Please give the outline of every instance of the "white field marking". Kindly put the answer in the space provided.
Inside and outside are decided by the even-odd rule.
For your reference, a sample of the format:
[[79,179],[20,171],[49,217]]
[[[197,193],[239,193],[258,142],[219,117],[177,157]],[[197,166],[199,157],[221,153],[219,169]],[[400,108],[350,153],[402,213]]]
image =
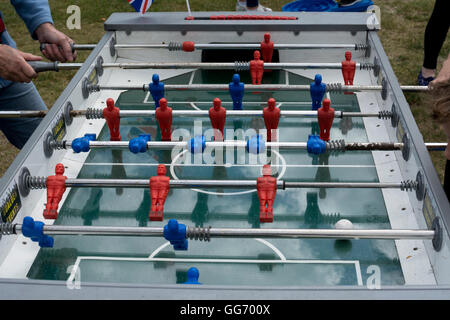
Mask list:
[[352,264],[355,266],[355,270],[358,286],[362,286],[363,285],[361,268],[358,260],[261,260],[239,259],[202,259],[198,258],[194,259],[182,258],[140,258],[118,257],[92,256],[78,256],[72,271],[67,280],[67,282],[72,282],[75,276],[75,272],[77,271],[82,260],[113,261],[142,262],[161,262],[184,263],[211,263],[232,264],[230,263],[239,264],[310,264]]
[[194,102],[190,102],[189,104],[193,109],[198,110],[203,110],[201,109],[194,104]]
[[[287,259],[277,247],[268,241],[263,239],[258,238],[254,238],[254,240],[259,242],[265,245],[275,252],[282,261],[286,261]],[[165,248],[170,245],[170,242],[166,242],[153,251],[145,261],[153,259],[159,252]],[[68,280],[73,281],[73,277],[74,277],[81,261],[80,257],[77,257],[77,259],[74,267],[70,275],[69,276]]]
[[192,85],[193,83],[193,81],[195,76],[196,70],[195,70],[191,72],[191,74],[188,85]]
[[[322,168],[326,167],[331,168],[374,168],[376,165],[314,165],[288,164],[284,165],[278,164],[271,164],[272,167],[280,167],[305,168]],[[217,164],[185,164],[178,163],[173,164],[176,168],[177,166],[182,167],[221,167],[225,166],[230,167],[259,167],[262,165],[242,164],[223,164],[225,165]],[[84,166],[146,166],[150,167],[157,166],[161,163],[99,163],[85,163]],[[170,163],[163,163],[166,167],[171,165]]]
[[[281,260],[285,261],[286,259],[285,257],[279,249],[274,245],[268,241],[263,239],[255,238],[253,239],[265,245],[275,252]],[[167,242],[165,243],[153,251],[148,258],[151,259],[155,257],[161,250],[170,245],[170,242]]]
[[155,257],[161,250],[170,245],[170,242],[167,242],[163,244],[152,252],[148,258],[151,259]]
[[[212,195],[219,195],[226,196],[239,195],[256,192],[258,190],[254,189],[236,192],[218,192],[206,191],[201,189],[197,189],[191,188],[191,190],[197,192]],[[277,155],[277,156],[281,161],[281,171],[277,178],[277,179],[281,179],[284,175],[286,171],[286,162],[283,156],[278,152],[274,150],[271,151]],[[170,165],[170,171],[174,180],[179,180],[179,179],[175,173],[174,166],[179,157],[180,157],[189,150],[184,150],[184,151],[180,153],[175,157]],[[262,167],[262,165],[253,165],[256,167]]]
[[154,101],[150,101],[148,100],[150,95],[150,92],[148,91],[145,98],[144,99],[143,103],[147,104],[151,104],[152,102],[154,105]]
[[265,245],[271,249],[277,254],[280,259],[280,260],[284,261],[288,260],[286,258],[278,248],[274,245],[268,241],[263,239],[257,238],[253,239]]

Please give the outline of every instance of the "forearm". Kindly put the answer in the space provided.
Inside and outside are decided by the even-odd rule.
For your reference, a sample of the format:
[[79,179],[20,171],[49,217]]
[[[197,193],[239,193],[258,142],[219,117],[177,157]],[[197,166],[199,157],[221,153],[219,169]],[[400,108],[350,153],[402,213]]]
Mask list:
[[14,6],[17,13],[22,19],[25,23],[33,39],[37,40],[37,36],[35,33],[36,29],[41,25],[45,23],[49,23],[53,24],[53,20],[51,14],[48,2],[48,0],[10,0],[11,4]]

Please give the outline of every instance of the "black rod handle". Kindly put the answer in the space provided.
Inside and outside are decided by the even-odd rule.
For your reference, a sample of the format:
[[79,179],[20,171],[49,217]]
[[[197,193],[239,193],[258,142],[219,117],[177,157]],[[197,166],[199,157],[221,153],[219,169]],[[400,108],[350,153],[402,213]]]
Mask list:
[[27,62],[34,70],[37,73],[48,71],[54,71],[58,72],[59,70],[58,66],[58,62],[52,62],[32,61],[27,61]]
[[[48,44],[49,43],[40,43],[40,51],[42,52]],[[76,49],[75,48],[75,43],[70,43],[71,49],[72,49],[72,53],[74,53]]]

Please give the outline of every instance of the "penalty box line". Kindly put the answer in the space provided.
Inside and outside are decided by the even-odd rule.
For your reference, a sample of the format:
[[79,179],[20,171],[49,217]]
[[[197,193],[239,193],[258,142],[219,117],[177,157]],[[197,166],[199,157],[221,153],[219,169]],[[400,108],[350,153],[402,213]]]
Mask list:
[[358,286],[362,286],[363,284],[361,268],[359,260],[322,260],[286,259],[279,249],[269,242],[263,239],[253,239],[267,246],[275,252],[280,259],[263,260],[255,259],[213,259],[191,258],[154,258],[161,250],[170,245],[170,242],[166,242],[155,250],[149,257],[145,258],[118,257],[96,256],[78,256],[69,276],[66,282],[73,282],[74,279],[82,261],[114,261],[137,262],[160,262],[183,263],[198,263],[241,264],[323,264],[336,264],[349,265],[353,264],[355,268],[355,272]]

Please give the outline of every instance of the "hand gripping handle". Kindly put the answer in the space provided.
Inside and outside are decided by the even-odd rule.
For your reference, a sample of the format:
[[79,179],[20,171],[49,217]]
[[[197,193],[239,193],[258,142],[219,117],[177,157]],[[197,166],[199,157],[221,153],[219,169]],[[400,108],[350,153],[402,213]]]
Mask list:
[[[48,44],[49,43],[41,43],[40,46],[40,51],[42,52]],[[71,49],[72,49],[72,53],[76,52],[75,51],[75,43],[70,43]]]
[[59,70],[58,66],[58,62],[52,62],[32,61],[28,61],[27,63],[33,68],[36,73],[48,71],[54,71],[58,72]]

